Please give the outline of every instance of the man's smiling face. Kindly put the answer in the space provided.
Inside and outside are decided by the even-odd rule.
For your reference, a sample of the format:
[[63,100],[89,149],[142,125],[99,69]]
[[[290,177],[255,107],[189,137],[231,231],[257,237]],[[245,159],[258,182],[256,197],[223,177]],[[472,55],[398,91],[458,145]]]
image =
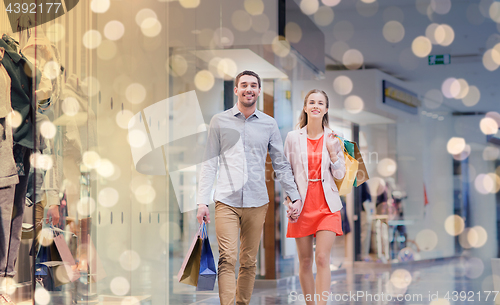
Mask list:
[[238,100],[242,106],[247,107],[252,107],[256,103],[257,99],[260,94],[261,90],[259,87],[258,81],[256,77],[249,75],[244,75],[239,78],[238,83],[234,90],[235,94],[238,96]]

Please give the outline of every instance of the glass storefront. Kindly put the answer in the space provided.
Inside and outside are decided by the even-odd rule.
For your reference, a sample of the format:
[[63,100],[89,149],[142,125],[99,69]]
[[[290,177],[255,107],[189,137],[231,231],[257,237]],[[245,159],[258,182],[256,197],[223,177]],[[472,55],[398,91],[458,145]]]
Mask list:
[[[234,106],[234,77],[245,69],[257,71],[263,81],[257,108],[276,118],[283,141],[296,126],[306,92],[314,88],[324,90],[330,98],[330,127],[358,145],[370,179],[343,198],[343,236],[337,237],[331,254],[331,271],[342,275],[346,269],[364,262],[387,264],[465,256],[485,261],[498,256],[497,208],[500,185],[498,124],[500,115],[489,106],[495,95],[480,94],[474,76],[439,72],[432,85],[422,80],[407,80],[375,65],[378,60],[388,62],[384,54],[365,50],[363,45],[351,49],[348,44],[354,34],[368,31],[345,19],[354,13],[340,4],[334,20],[337,1],[277,1],[198,1],[190,0],[168,1],[65,1],[61,17],[54,13],[40,23],[40,14],[10,11],[8,0],[0,15],[0,31],[4,45],[3,59],[12,88],[0,93],[0,97],[12,96],[0,122],[14,131],[12,153],[0,157],[14,159],[18,178],[26,183],[21,240],[14,276],[2,279],[0,290],[20,302],[43,304],[190,304],[217,295],[217,283],[213,292],[197,291],[195,287],[179,283],[178,273],[199,227],[196,217],[197,186],[209,124],[213,116]],[[270,204],[257,261],[257,286],[298,276],[299,266],[295,240],[286,238],[287,223],[284,192],[267,162]],[[408,26],[405,48],[396,64],[411,73],[420,65],[419,75],[433,74],[428,71],[426,47],[438,44],[438,34],[449,40],[448,28],[434,23],[436,35],[427,33],[426,28],[433,20],[430,16],[421,26],[426,35],[415,43],[414,26]],[[406,36],[399,17],[406,11],[422,10],[422,0],[414,8],[384,7],[358,1],[355,13],[366,18],[376,15],[386,22],[375,27],[384,43],[396,44]],[[482,63],[488,71],[498,68],[499,34],[490,36]],[[211,201],[208,234],[216,263],[219,255],[214,222],[215,208]],[[499,23],[497,16],[483,16],[484,2],[466,10],[471,22],[487,18]],[[16,184],[0,169],[0,189]],[[432,0],[420,15],[433,14]],[[480,100],[488,106],[474,108]],[[2,207],[13,200],[1,199]],[[450,100],[464,105],[450,106]]]

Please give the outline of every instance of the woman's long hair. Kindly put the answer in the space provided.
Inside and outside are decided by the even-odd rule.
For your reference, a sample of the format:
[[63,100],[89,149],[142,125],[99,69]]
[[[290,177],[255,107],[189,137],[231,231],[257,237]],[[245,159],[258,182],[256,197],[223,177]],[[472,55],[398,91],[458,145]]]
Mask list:
[[[320,93],[325,96],[326,101],[326,105],[327,111],[328,111],[329,107],[329,100],[327,95],[324,91],[317,89],[313,89],[308,92],[305,97],[303,107],[301,114],[299,118],[299,122],[298,124],[299,128],[302,128],[308,124],[307,114],[304,110],[304,107],[306,107],[308,99],[309,96],[314,93]],[[328,127],[329,125],[328,112],[327,112],[323,117],[322,123],[323,127]]]

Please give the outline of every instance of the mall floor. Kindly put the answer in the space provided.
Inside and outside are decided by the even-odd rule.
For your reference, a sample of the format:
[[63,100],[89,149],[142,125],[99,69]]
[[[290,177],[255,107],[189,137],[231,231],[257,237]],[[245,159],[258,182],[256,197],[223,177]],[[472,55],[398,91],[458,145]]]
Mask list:
[[[495,292],[487,293],[495,290],[491,270],[489,262],[483,266],[475,260],[471,260],[464,258],[457,258],[437,261],[408,264],[386,265],[371,263],[363,263],[357,264],[353,267],[347,267],[344,272],[332,274],[331,290],[327,298],[330,304],[406,304],[410,305],[427,304],[436,305],[459,304],[494,304]],[[266,304],[305,304],[297,277],[293,277],[279,283],[269,281],[267,285],[257,282],[250,305]],[[174,294],[170,296],[171,304],[186,304],[209,305],[219,304],[218,294],[214,291],[209,293]],[[500,304],[500,294],[496,299],[496,304]],[[404,300],[397,301],[398,296]],[[499,290],[497,282],[495,287]],[[448,295],[448,301],[444,300]]]

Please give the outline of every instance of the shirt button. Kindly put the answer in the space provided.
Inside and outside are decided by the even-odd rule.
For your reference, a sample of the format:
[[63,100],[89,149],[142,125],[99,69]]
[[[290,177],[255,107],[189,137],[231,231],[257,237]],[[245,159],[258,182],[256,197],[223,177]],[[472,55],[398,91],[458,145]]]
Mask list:
[[22,83],[21,87],[24,88],[24,85]]

